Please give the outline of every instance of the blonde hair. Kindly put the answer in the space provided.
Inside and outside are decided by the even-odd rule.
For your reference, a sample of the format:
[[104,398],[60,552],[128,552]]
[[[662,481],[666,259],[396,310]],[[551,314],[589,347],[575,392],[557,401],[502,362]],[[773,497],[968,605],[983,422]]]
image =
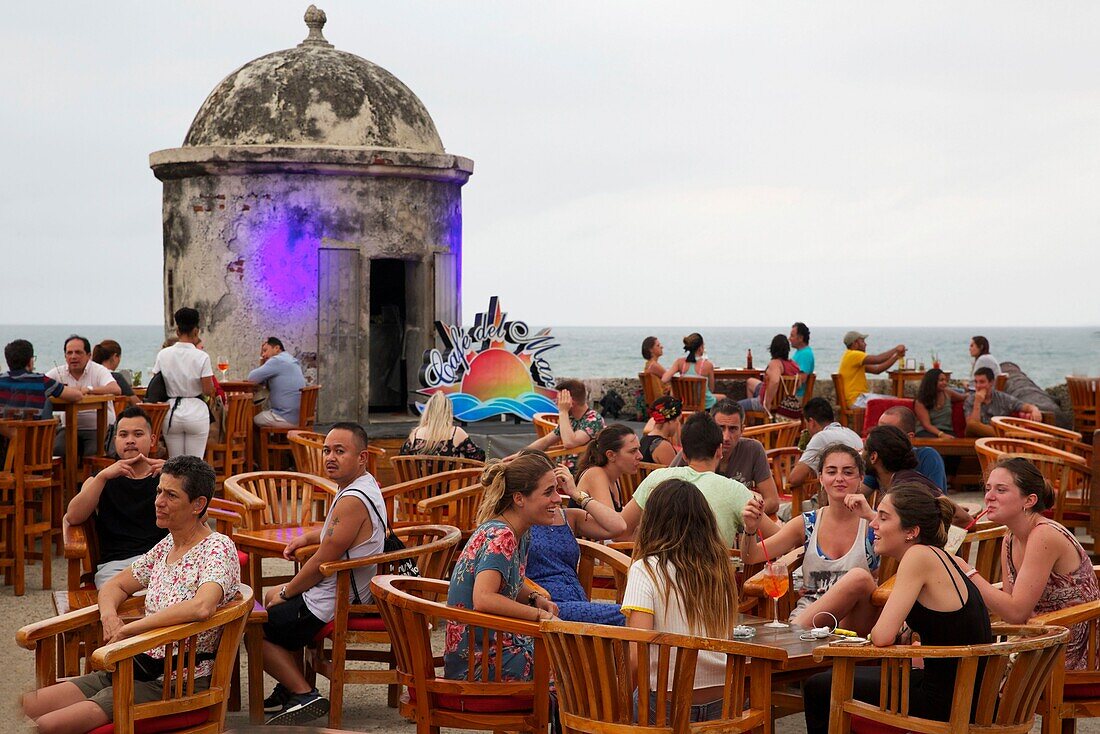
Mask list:
[[476,520],[479,525],[500,514],[512,506],[514,493],[529,495],[534,492],[540,479],[554,469],[554,464],[543,452],[531,450],[524,453],[509,461],[491,460],[481,475],[481,481],[484,491]]
[[[669,479],[659,484],[649,496],[641,521],[632,559],[642,561],[655,586],[662,591],[666,608],[671,594],[676,594],[688,627],[694,633],[719,638],[728,638],[734,626],[738,605],[736,583],[728,549],[721,538],[714,513],[696,485],[678,479]],[[652,567],[643,561],[651,556],[656,562]]]
[[453,425],[453,412],[452,405],[448,397],[443,392],[436,392],[430,397],[420,418],[417,430],[422,428],[424,432],[422,438],[425,443],[423,454],[433,455],[439,453],[451,439],[454,432]]

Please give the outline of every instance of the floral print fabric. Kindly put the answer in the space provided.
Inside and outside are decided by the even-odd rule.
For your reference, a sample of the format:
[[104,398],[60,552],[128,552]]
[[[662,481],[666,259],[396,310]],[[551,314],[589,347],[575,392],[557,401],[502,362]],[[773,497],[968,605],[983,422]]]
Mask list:
[[[461,553],[451,577],[447,602],[448,606],[472,610],[474,581],[480,572],[490,570],[499,572],[503,581],[498,593],[515,600],[523,584],[529,543],[529,533],[517,539],[511,528],[502,520],[489,520],[477,528]],[[449,621],[445,633],[444,674],[447,679],[466,679],[470,655],[470,634],[475,641],[474,657],[475,679],[480,680],[495,680],[499,664],[503,680],[532,680],[534,668],[534,642],[529,636],[490,632],[488,656],[480,649],[484,629]],[[501,635],[502,657],[499,661],[495,659],[497,634]]]
[[[209,582],[217,582],[222,588],[222,598],[219,606],[226,604],[238,594],[240,582],[240,564],[235,544],[225,535],[214,532],[189,550],[173,564],[167,564],[167,557],[174,547],[172,535],[168,535],[145,554],[134,561],[131,567],[132,575],[147,591],[145,599],[145,614],[149,615],[163,610],[175,604],[193,599],[202,585]],[[215,654],[222,630],[215,629],[199,634],[196,653]],[[196,677],[211,676],[214,660],[204,660],[196,664]],[[149,650],[150,657],[164,659],[164,647]]]

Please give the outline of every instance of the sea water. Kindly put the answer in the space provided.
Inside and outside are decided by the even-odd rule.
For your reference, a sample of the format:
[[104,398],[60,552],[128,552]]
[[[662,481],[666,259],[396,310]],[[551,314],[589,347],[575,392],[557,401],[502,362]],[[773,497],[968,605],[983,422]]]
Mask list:
[[[1042,388],[1064,383],[1066,375],[1100,375],[1100,327],[989,328],[975,327],[858,327],[868,334],[868,353],[881,353],[898,344],[906,344],[908,357],[931,368],[934,351],[939,357],[942,369],[952,372],[953,377],[969,377],[971,367],[968,346],[971,337],[978,334],[988,337],[994,358],[1015,363]],[[689,327],[550,327],[559,346],[546,354],[556,377],[634,377],[644,366],[639,347],[646,336],[657,336],[666,348],[662,362],[666,367],[683,354],[682,338],[696,329]],[[63,361],[64,338],[75,333],[88,337],[92,344],[111,337],[123,346],[122,368],[143,372],[145,382],[165,335],[162,326],[56,325],[0,325],[0,346],[20,337],[30,340],[35,346],[38,370],[44,372]],[[752,349],[754,366],[761,369],[769,359],[768,346],[775,333],[789,334],[790,326],[719,328],[698,328],[705,340],[707,356],[719,367],[744,368],[747,349]],[[818,379],[826,379],[837,367],[844,348],[842,340],[847,328],[810,326]],[[256,365],[232,365],[233,375]],[[287,344],[288,350],[295,351],[295,345]]]

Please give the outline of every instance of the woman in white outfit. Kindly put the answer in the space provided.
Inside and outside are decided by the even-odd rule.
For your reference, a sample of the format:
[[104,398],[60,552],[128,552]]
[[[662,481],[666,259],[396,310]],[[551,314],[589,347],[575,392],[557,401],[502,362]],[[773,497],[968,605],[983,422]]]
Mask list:
[[190,455],[200,458],[204,456],[210,424],[209,408],[203,398],[214,394],[213,371],[209,355],[195,346],[199,341],[199,313],[195,308],[184,307],[175,312],[174,319],[177,329],[178,341],[158,353],[152,372],[163,376],[170,407],[165,422],[164,434],[169,456]]

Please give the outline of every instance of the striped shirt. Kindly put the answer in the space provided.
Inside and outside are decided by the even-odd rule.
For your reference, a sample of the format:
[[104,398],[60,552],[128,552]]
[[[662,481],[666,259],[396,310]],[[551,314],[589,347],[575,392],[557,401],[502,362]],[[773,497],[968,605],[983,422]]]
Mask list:
[[18,414],[28,411],[36,413],[38,418],[46,419],[52,417],[52,408],[48,398],[60,396],[64,386],[59,382],[39,373],[35,373],[24,370],[14,370],[0,373],[0,417],[25,417]]

